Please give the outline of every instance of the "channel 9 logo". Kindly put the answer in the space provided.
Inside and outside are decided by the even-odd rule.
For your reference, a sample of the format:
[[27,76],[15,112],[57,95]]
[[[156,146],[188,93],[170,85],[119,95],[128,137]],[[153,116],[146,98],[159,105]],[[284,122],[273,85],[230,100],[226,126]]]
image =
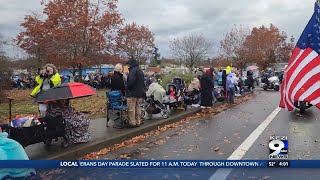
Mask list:
[[288,159],[288,140],[287,136],[271,136],[270,139],[269,144],[269,148],[270,152],[269,155],[269,159]]

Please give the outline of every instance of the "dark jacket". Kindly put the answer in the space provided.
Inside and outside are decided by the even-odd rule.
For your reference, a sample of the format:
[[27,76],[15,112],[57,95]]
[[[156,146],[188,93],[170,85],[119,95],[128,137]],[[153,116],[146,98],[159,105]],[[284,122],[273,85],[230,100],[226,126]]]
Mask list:
[[145,89],[144,74],[142,70],[140,68],[136,60],[135,60],[132,59],[128,61],[129,66],[130,65],[128,78],[127,79],[127,83],[128,97],[140,98],[144,98],[145,96]]
[[123,76],[124,75],[119,72],[115,71],[113,75],[111,77],[110,83],[110,87],[112,91],[114,90],[118,90],[122,91],[123,95],[126,95],[124,94],[125,92],[125,84]]
[[201,91],[201,106],[212,106],[213,104],[213,88],[214,86],[212,82],[213,82],[213,80],[212,76],[207,74],[203,74],[200,80],[200,84],[201,88],[200,93]]
[[222,85],[225,89],[226,88],[226,84],[227,78],[226,70],[223,70],[222,73]]

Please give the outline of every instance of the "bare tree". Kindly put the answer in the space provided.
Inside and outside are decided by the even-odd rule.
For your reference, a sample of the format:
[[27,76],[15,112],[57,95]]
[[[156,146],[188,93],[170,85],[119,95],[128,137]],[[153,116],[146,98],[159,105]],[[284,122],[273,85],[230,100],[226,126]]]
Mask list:
[[242,25],[237,26],[236,24],[231,30],[231,31],[226,34],[223,40],[220,42],[222,54],[223,57],[230,60],[235,63],[236,66],[242,69],[250,62],[248,58],[246,57],[247,53],[247,48],[246,50],[245,43],[247,38],[250,34],[250,30],[247,28],[242,27]]
[[0,70],[0,104],[3,99],[4,101],[5,95],[5,90],[7,90],[9,83],[9,72],[10,74],[9,67],[9,62],[5,54],[4,47],[4,46],[6,43],[6,42],[1,34],[0,35],[0,65],[1,63]]
[[195,67],[195,66],[200,65],[201,62],[206,60],[209,54],[212,49],[212,43],[208,42],[202,35],[197,35],[193,34],[191,35],[182,37],[181,39],[175,39],[170,43],[170,47],[173,52],[174,56],[184,64],[191,70]]

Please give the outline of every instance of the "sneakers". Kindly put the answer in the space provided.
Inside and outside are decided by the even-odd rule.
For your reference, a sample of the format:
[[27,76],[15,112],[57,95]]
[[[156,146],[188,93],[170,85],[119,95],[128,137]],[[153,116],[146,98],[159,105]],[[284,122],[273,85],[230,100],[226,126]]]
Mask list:
[[205,109],[206,107],[205,106],[201,106],[201,109]]
[[197,104],[193,104],[190,106],[195,107],[199,107],[201,105]]

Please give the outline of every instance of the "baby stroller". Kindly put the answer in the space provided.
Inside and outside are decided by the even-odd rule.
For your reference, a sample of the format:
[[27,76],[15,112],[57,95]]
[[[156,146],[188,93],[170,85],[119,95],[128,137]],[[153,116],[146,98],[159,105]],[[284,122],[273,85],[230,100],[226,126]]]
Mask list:
[[183,95],[184,89],[183,91],[182,87],[177,84],[167,84],[166,89],[166,96],[163,104],[170,109],[175,109],[182,105],[183,103]]
[[26,146],[42,142],[46,145],[50,145],[51,144],[53,140],[58,140],[58,138],[62,138],[61,146],[63,147],[67,147],[69,143],[69,141],[67,137],[66,138],[65,124],[65,120],[61,117],[52,117],[48,116],[39,119],[40,123],[36,125],[28,127],[16,127],[12,126],[11,117],[11,103],[12,99],[8,99],[10,100],[9,107],[9,119],[10,119],[8,124],[1,124],[2,131],[7,132],[9,136],[8,137],[20,143],[23,147],[28,147]]
[[183,101],[184,99],[184,104],[183,102],[185,110],[187,110],[187,106],[198,104],[200,100],[200,91],[197,91],[195,90],[191,92],[184,91],[183,96],[184,94]]
[[155,114],[161,114],[161,116],[165,119],[167,119],[169,117],[169,113],[166,107],[162,104],[159,101],[155,100],[153,95],[150,95],[152,96],[146,98],[146,102],[147,104],[144,108],[147,120],[148,119],[152,119],[152,115]]
[[225,95],[223,92],[224,92],[223,89],[223,87],[221,86],[215,86],[214,89],[213,93],[215,98],[214,97],[214,101],[222,102],[226,100]]
[[178,86],[179,89],[186,89],[187,87],[186,86],[186,82],[182,79],[180,77],[176,77],[172,79],[172,84],[176,84],[174,85]]

